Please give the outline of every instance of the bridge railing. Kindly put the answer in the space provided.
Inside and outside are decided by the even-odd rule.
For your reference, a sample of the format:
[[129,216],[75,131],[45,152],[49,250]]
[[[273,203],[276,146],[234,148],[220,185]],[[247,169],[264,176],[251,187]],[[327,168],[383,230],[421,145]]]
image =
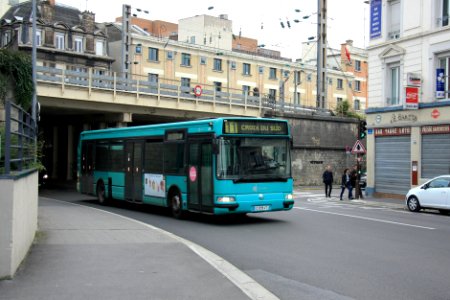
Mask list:
[[278,97],[274,97],[270,95],[258,93],[254,95],[250,93],[245,93],[241,90],[222,87],[220,89],[213,85],[197,84],[203,88],[200,96],[196,96],[193,88],[197,83],[191,83],[190,86],[183,86],[180,81],[163,78],[158,78],[157,82],[149,80],[148,77],[133,75],[132,79],[125,78],[114,72],[107,72],[103,74],[99,74],[93,73],[91,68],[86,72],[66,70],[48,67],[37,66],[37,78],[38,82],[52,83],[63,86],[76,86],[86,88],[90,90],[103,90],[111,92],[133,93],[137,96],[142,95],[156,96],[159,100],[162,98],[172,98],[181,101],[209,102],[220,105],[241,106],[255,108],[269,113],[276,112],[298,114],[333,114],[330,110],[299,105],[284,101]]
[[220,104],[260,108],[262,107],[262,97],[244,94],[239,90],[229,89],[229,92],[219,91],[214,86],[202,85],[202,91],[200,96],[195,95],[192,87],[182,86],[179,81],[172,81],[165,79],[160,80],[157,82],[152,82],[148,80],[127,79],[116,75],[116,73],[106,74],[95,74],[91,72],[80,72],[39,66],[37,69],[37,78],[38,82],[45,82],[52,83],[64,86],[69,85],[83,87],[90,89],[98,89],[107,90],[115,93],[118,92],[133,93],[139,95],[145,94],[160,97],[176,98],[180,100],[201,101],[209,101]]

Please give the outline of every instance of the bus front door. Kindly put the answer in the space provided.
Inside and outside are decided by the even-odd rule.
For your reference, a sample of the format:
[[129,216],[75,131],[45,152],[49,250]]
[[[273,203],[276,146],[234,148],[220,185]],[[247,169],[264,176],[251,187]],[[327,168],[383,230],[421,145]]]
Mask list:
[[211,139],[202,139],[200,140],[189,140],[188,171],[188,209],[206,212],[213,212],[213,189],[212,148]]
[[143,147],[144,143],[141,141],[127,141],[125,146],[126,158],[126,164],[125,187],[125,200],[132,202],[136,202],[141,203],[143,199],[143,171],[142,173],[143,165]]
[[80,189],[81,193],[94,194],[94,187],[93,160],[94,143],[90,142],[83,142],[82,147],[81,175]]

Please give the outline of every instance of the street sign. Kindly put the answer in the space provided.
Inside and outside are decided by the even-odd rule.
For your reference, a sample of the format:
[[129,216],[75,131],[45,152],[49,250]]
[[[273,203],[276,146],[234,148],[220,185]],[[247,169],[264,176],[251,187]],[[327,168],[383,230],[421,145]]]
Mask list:
[[354,145],[351,152],[353,153],[351,154],[365,154],[366,152],[366,150],[360,140],[357,140]]

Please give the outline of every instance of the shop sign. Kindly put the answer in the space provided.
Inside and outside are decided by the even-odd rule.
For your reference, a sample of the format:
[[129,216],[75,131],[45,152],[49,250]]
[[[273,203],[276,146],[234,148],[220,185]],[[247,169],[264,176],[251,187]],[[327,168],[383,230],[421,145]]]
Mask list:
[[420,74],[414,73],[407,73],[407,86],[421,87],[421,78]]
[[419,103],[419,88],[417,87],[406,87],[405,89],[406,95],[406,99],[405,108],[408,109],[418,109]]
[[443,134],[450,133],[450,125],[435,125],[431,126],[423,126],[421,129],[421,133],[424,134]]
[[370,39],[373,39],[381,37],[382,27],[382,1],[380,0],[374,0],[370,1]]
[[445,98],[445,71],[443,68],[440,68],[436,69],[436,98]]
[[411,133],[411,128],[409,127],[396,127],[394,128],[376,128],[374,129],[374,133],[376,137],[381,136],[393,136],[410,135]]

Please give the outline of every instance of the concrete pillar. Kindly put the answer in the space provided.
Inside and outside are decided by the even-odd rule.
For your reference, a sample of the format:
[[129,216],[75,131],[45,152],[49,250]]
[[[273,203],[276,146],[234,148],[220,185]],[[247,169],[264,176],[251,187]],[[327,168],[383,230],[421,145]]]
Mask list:
[[107,124],[105,122],[101,122],[100,124],[99,122],[99,129],[106,129],[107,128]]
[[127,123],[125,122],[117,122],[116,125],[117,128],[126,127],[127,127]]
[[68,151],[67,152],[67,170],[66,179],[68,180],[72,180],[73,178],[73,169],[75,166],[74,158],[73,156],[75,143],[74,142],[74,136],[73,132],[74,130],[73,125],[68,125],[67,132],[68,141],[67,142],[67,147]]
[[58,128],[59,127],[55,126],[53,128],[53,144],[52,163],[53,166],[52,171],[51,178],[53,179],[57,179],[58,175],[58,171],[57,173],[58,167],[58,141],[59,143],[58,134]]

